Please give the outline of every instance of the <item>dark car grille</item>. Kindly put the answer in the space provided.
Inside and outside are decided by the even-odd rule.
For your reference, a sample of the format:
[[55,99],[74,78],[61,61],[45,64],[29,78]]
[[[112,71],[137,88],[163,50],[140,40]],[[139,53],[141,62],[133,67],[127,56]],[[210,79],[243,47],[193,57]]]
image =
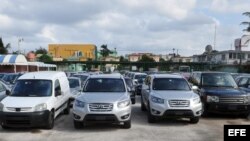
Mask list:
[[29,116],[23,115],[6,115],[6,123],[9,125],[30,125],[31,121]]
[[113,110],[113,104],[107,103],[91,103],[90,105],[89,103],[89,108],[91,112],[109,112]]
[[244,104],[244,97],[219,97],[219,103],[232,104]]
[[190,101],[188,100],[169,100],[169,103],[170,107],[189,107],[190,103]]
[[100,114],[102,115],[96,114],[89,114],[87,115],[86,115],[84,120],[87,121],[97,121],[102,122],[100,121],[111,122],[117,122],[117,119],[115,115],[111,114]]

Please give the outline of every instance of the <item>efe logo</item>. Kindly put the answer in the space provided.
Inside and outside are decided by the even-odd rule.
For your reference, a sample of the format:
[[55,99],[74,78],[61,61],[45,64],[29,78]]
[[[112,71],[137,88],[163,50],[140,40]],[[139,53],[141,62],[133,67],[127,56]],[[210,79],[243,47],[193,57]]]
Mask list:
[[250,125],[224,125],[224,141],[237,140],[244,141],[246,141],[250,140],[248,139],[250,135],[249,136],[250,132],[249,134],[250,130]]

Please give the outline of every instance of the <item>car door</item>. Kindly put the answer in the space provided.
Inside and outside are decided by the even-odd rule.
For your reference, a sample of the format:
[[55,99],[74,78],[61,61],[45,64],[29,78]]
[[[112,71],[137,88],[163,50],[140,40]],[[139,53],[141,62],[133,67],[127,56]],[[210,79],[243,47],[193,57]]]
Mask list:
[[54,91],[56,100],[55,101],[55,110],[57,116],[62,110],[63,102],[63,94],[60,83],[58,79],[56,79],[55,82]]

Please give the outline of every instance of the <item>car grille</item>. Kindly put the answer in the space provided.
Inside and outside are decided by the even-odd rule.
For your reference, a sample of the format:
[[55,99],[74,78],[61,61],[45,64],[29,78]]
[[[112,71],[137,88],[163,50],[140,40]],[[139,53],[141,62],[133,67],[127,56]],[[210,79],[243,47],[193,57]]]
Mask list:
[[228,104],[226,103],[231,104],[243,104],[244,102],[244,97],[219,97],[219,103],[225,103]]
[[107,103],[91,103],[90,105],[89,103],[89,108],[91,112],[109,112],[113,110],[113,104]]
[[169,100],[169,103],[170,107],[189,107],[190,103],[190,101],[188,100]]
[[13,112],[29,112],[33,109],[30,107],[24,107],[20,108],[16,107],[6,107],[7,110]]
[[6,115],[6,123],[9,125],[30,125],[31,121],[30,122],[30,117],[25,115]]

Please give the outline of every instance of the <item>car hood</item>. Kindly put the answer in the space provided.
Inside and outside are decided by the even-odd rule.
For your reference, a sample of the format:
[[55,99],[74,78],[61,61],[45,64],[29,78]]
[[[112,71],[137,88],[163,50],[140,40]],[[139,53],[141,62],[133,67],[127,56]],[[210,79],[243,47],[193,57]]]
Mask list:
[[192,91],[177,91],[171,90],[169,91],[153,91],[153,95],[160,98],[165,99],[191,99],[198,96],[197,94],[196,94]]
[[246,92],[240,89],[236,88],[228,88],[224,87],[226,88],[221,87],[223,88],[219,88],[213,87],[214,88],[208,87],[207,88],[203,88],[204,93],[207,95],[219,95],[217,96],[224,95],[246,95]]
[[77,96],[77,100],[78,100],[88,103],[112,103],[120,101],[129,99],[129,95],[128,94],[123,92],[121,93],[115,93],[99,92],[100,93],[94,92],[90,92],[86,93],[82,93],[78,98]]
[[39,104],[46,103],[47,103],[50,97],[16,97],[8,96],[2,100],[1,103],[4,104],[4,107],[34,107]]

